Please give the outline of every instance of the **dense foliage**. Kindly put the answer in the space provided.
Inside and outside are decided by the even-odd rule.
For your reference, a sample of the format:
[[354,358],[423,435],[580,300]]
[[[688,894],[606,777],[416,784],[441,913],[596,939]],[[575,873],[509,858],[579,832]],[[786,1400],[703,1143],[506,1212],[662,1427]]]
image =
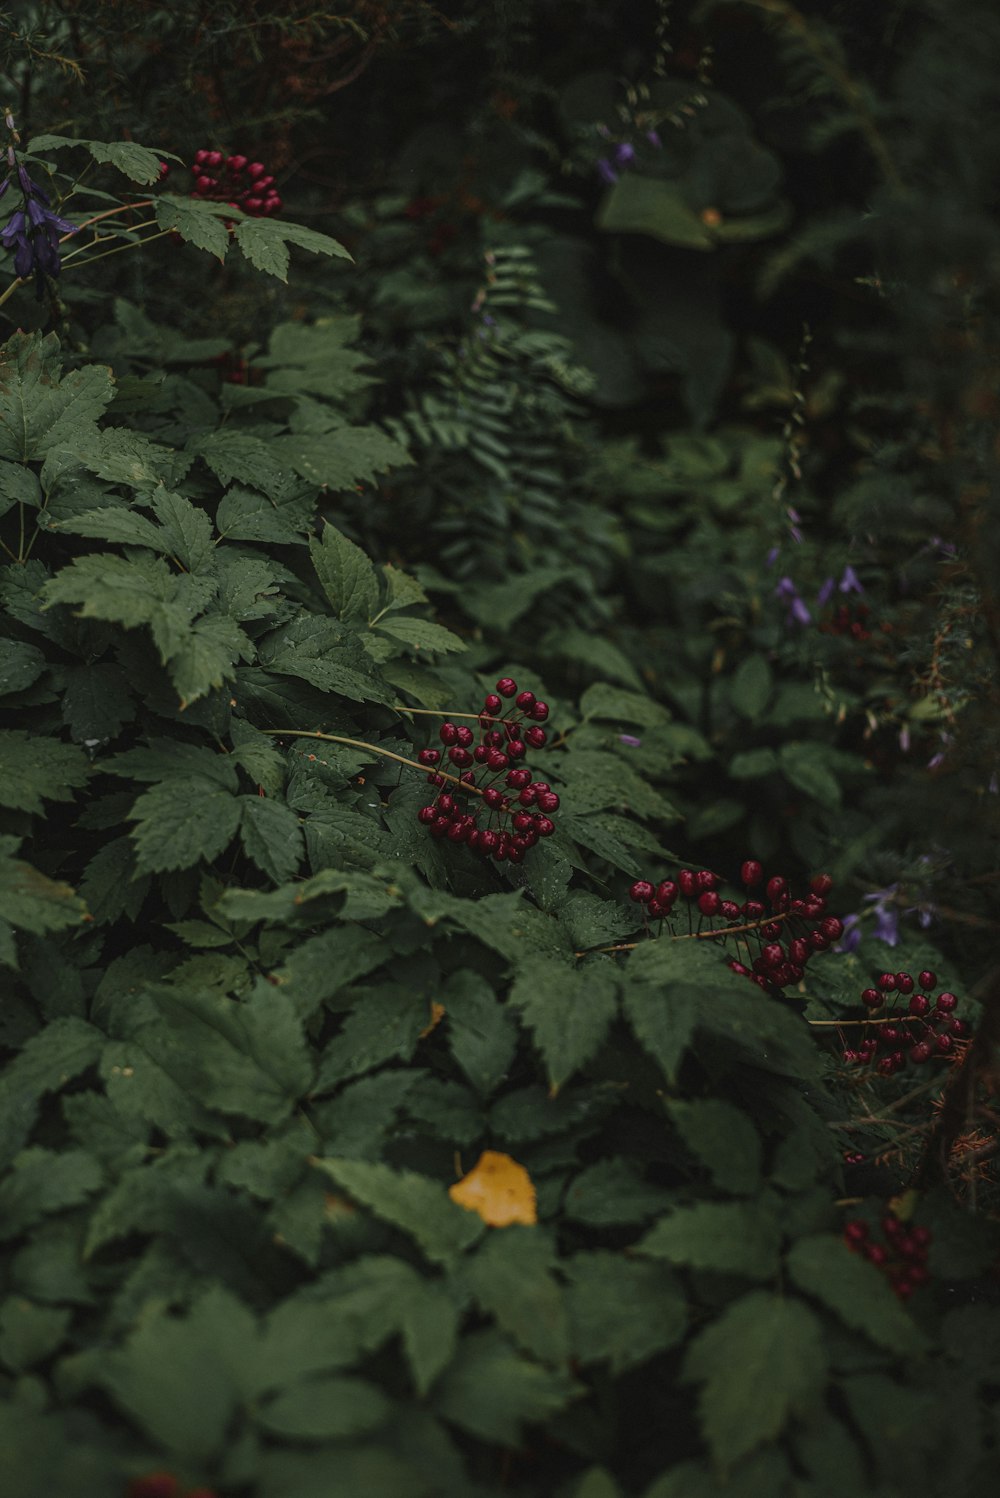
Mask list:
[[997,474],[1000,130],[992,110],[1000,21],[988,0],[817,3],[354,5],[338,14],[295,5],[44,1],[0,14],[5,119],[0,362],[0,1448],[12,1498],[828,1498],[992,1494],[1000,1448],[998,832],[1000,828],[1000,516]]

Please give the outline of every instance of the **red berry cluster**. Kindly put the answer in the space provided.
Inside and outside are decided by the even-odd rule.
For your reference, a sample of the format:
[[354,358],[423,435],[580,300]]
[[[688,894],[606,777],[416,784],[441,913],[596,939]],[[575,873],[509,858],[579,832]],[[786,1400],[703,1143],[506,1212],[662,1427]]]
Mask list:
[[[956,1041],[968,1035],[969,1026],[954,1014],[958,1003],[955,993],[943,991],[933,996],[937,986],[937,976],[930,970],[922,970],[916,979],[908,972],[880,973],[875,985],[862,991],[861,1001],[872,1014],[888,1005],[890,1011],[883,1018],[896,1022],[874,1024],[858,1046],[845,1049],[844,1060],[850,1064],[866,1065],[872,1062],[879,1076],[890,1076],[902,1070],[909,1062],[919,1066],[934,1060],[949,1060],[954,1054]],[[904,1013],[901,1000],[907,1005]]]
[[[636,880],[629,889],[630,899],[644,907],[645,917],[669,920],[679,902],[687,905],[689,930],[696,911],[699,931],[725,938],[728,933],[745,946],[748,963],[732,958],[729,967],[773,994],[780,994],[786,986],[801,981],[810,957],[829,948],[842,935],[843,925],[838,917],[824,914],[833,882],[827,873],[813,878],[806,896],[794,897],[785,876],[776,875],[766,879],[762,865],[755,859],[744,860],[739,879],[748,896],[740,901],[725,898],[719,888],[721,880],[713,871],[681,869],[675,877],[654,885],[649,880]],[[762,899],[748,893],[761,886]]]
[[865,641],[871,638],[871,631],[867,626],[870,613],[869,607],[863,603],[854,604],[842,603],[834,611],[831,619],[819,625],[821,632],[837,635],[847,635],[859,642]]
[[[559,797],[547,782],[535,780],[523,762],[529,750],[543,748],[548,735],[541,725],[549,716],[549,707],[529,690],[520,691],[512,678],[504,677],[497,681],[495,691],[487,694],[478,718],[479,743],[471,727],[445,720],[438,733],[443,749],[427,748],[418,752],[418,762],[429,768],[428,782],[442,788],[450,782],[437,768],[444,755],[458,773],[458,779],[418,811],[418,822],[427,827],[432,837],[466,845],[478,853],[499,862],[521,863],[530,848],[556,830],[550,815],[559,807]],[[515,699],[510,707],[505,707],[505,699]],[[485,809],[484,825],[479,821]]]
[[872,1238],[869,1226],[863,1219],[850,1220],[845,1226],[844,1241],[853,1252],[861,1252],[875,1267],[884,1272],[897,1296],[905,1300],[918,1288],[927,1283],[930,1277],[927,1267],[928,1251],[932,1236],[930,1230],[923,1226],[908,1227],[892,1213],[887,1213],[880,1223],[885,1243],[879,1243]]
[[206,1487],[199,1487],[195,1489],[183,1489],[176,1475],[167,1471],[157,1471],[135,1479],[128,1486],[128,1498],[218,1498],[214,1491]]
[[282,206],[282,201],[274,186],[274,178],[261,162],[249,162],[246,156],[238,154],[225,157],[220,151],[200,149],[194,155],[195,186],[191,196],[197,199],[224,202],[237,207],[250,216],[261,216],[278,212]]

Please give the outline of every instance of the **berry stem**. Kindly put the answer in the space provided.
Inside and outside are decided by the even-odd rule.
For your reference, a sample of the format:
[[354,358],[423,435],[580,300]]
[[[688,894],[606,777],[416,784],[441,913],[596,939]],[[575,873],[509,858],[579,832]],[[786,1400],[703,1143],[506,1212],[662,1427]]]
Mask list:
[[[260,731],[282,738],[289,737],[307,737],[370,750],[376,758],[390,759],[401,764],[415,769],[425,776],[429,773],[427,766],[367,741],[315,731],[307,731],[272,729],[264,729]],[[457,777],[439,769],[434,770],[441,778],[459,787],[464,791],[479,795],[484,793],[476,786],[462,781]]]

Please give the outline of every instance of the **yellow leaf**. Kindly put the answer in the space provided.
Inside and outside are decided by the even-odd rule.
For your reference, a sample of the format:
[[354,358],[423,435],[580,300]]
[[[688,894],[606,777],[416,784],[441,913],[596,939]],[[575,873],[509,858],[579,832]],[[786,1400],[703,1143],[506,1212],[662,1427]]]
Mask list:
[[537,1222],[535,1189],[525,1168],[506,1154],[487,1150],[482,1153],[478,1162],[468,1174],[449,1188],[449,1197],[462,1207],[477,1213],[487,1224],[497,1227],[516,1223],[532,1225]]
[[419,1033],[419,1038],[423,1039],[430,1035],[435,1028],[439,1024],[445,1013],[445,1006],[437,1001],[432,1001],[430,1007],[430,1019],[428,1025]]

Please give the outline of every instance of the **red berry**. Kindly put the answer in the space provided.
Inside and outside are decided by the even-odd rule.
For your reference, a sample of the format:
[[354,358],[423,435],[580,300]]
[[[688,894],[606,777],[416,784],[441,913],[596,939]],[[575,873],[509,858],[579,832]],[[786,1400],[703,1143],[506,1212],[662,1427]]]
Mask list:
[[751,976],[751,971],[742,963],[737,960],[733,959],[728,962],[728,966],[733,972],[746,977]]
[[654,897],[655,892],[653,884],[646,880],[635,880],[629,890],[629,898],[637,903],[648,904]]
[[930,1007],[930,1002],[929,997],[925,994],[914,994],[910,1000],[908,1008],[910,1014],[919,1017],[925,1015],[928,1011]]
[[672,905],[678,897],[679,890],[677,885],[674,881],[668,880],[664,880],[657,886],[656,897],[663,905]]
[[524,690],[518,694],[515,700],[515,705],[523,711],[527,711],[534,706],[535,700],[535,694],[529,690]]
[[740,914],[739,906],[733,900],[722,900],[720,904],[719,911],[720,915],[729,921],[734,922],[738,921]]
[[784,962],[785,956],[783,949],[779,943],[771,943],[763,947],[761,954],[764,962],[768,968],[777,968]]
[[677,874],[677,881],[681,894],[686,898],[692,898],[696,891],[696,882],[694,873],[690,870],[684,869]]
[[247,158],[239,154],[228,157],[227,164],[229,170],[235,173],[240,173],[247,167]]
[[705,890],[698,898],[698,907],[701,914],[707,917],[713,916],[718,913],[720,905],[720,898],[717,892],[713,890]]
[[807,933],[806,940],[811,950],[816,951],[822,951],[827,949],[830,945],[829,939],[824,934],[816,928]]
[[266,174],[266,168],[262,163],[258,162],[250,162],[246,168],[247,174],[252,178],[257,178]]
[[560,803],[560,799],[557,793],[547,790],[537,794],[537,804],[540,810],[547,813],[550,813],[558,809]]
[[758,920],[764,913],[764,907],[762,903],[756,900],[747,900],[741,907],[742,914],[746,917],[748,921]]
[[550,709],[547,703],[539,700],[535,702],[528,715],[533,721],[542,722],[548,718]]
[[204,175],[197,177],[195,184],[197,190],[201,193],[206,193],[217,185],[215,179]]
[[868,1225],[862,1220],[856,1219],[850,1221],[845,1225],[844,1236],[854,1243],[861,1243],[867,1239],[869,1232]]
[[650,917],[656,919],[662,918],[670,913],[668,909],[663,906],[654,896],[647,905],[647,911]]
[[912,976],[906,972],[900,972],[896,974],[896,987],[899,992],[904,995],[912,993],[914,988],[914,982]]
[[550,836],[555,830],[555,825],[550,818],[542,816],[538,818],[535,824],[539,837],[545,837]]
[[470,748],[474,740],[474,735],[471,729],[466,725],[462,725],[457,728],[456,733],[456,741],[458,745],[464,748]]
[[507,677],[503,677],[496,682],[496,690],[502,697],[509,698],[514,696],[517,691],[517,685],[514,679]]
[[938,1011],[942,1013],[948,1013],[954,1010],[957,1005],[957,998],[953,992],[945,991],[938,995],[935,1006]]
[[747,859],[741,864],[740,877],[743,886],[751,888],[760,882],[763,876],[763,869],[761,863],[755,859]]
[[522,789],[528,786],[531,780],[531,775],[530,771],[523,767],[510,771],[505,778],[505,783],[513,789]]
[[937,986],[937,979],[936,975],[933,971],[924,969],[919,973],[919,982],[922,989],[929,990],[934,990]]
[[948,1032],[952,1035],[958,1037],[962,1037],[967,1034],[969,1028],[966,1022],[959,1018],[953,1018],[949,1021],[948,1028]]
[[272,186],[275,180],[272,175],[265,175],[255,179],[255,191],[261,192]]
[[223,163],[223,156],[221,152],[216,150],[207,153],[205,159],[207,164],[214,168],[220,167]]
[[719,882],[718,876],[709,870],[701,870],[696,872],[695,877],[696,890],[701,891],[708,891],[715,890]]
[[525,730],[524,737],[525,741],[532,747],[538,749],[543,748],[547,740],[547,735],[545,730],[538,725],[529,727]]
[[440,751],[435,749],[426,748],[419,751],[417,758],[420,764],[426,766],[436,765],[440,760]]
[[498,834],[494,831],[490,829],[485,829],[480,832],[478,846],[479,850],[488,855],[492,854],[497,845],[498,839]]
[[760,927],[761,934],[764,938],[770,941],[776,940],[782,933],[782,928],[780,923],[771,921],[764,924]]
[[264,204],[264,213],[268,214],[280,211],[283,205],[283,200],[276,194],[269,195]]
[[810,882],[810,890],[815,894],[821,896],[825,896],[830,893],[833,887],[833,878],[828,874],[825,873],[814,876]]
[[[929,1060],[933,1053],[933,1047],[927,1041],[921,1041],[911,1048],[909,1054],[911,1061],[917,1064],[922,1064]],[[950,1037],[942,1037],[948,1039],[950,1044]]]
[[767,882],[766,891],[768,899],[773,906],[779,903],[787,894],[787,881],[781,876],[774,876]]
[[527,751],[527,746],[523,740],[515,738],[508,743],[506,752],[510,759],[523,759]]
[[458,729],[456,725],[450,721],[446,721],[439,727],[439,737],[442,743],[448,746],[458,743]]
[[895,990],[896,986],[896,975],[887,972],[879,975],[877,982],[878,988],[884,992],[891,992]]
[[942,1033],[937,1036],[935,1042],[935,1048],[939,1054],[948,1054],[951,1050],[953,1046],[953,1041],[952,1036],[948,1033]]
[[193,164],[197,166],[206,162],[210,153],[205,149],[200,149],[195,152],[193,159]]
[[[467,749],[457,747],[453,747],[448,750],[448,757],[452,764],[461,769],[468,768],[473,762],[472,756]],[[503,763],[506,765],[506,758]]]
[[819,929],[831,942],[839,939],[843,932],[843,924],[840,919],[834,916],[828,916],[819,922]]
[[418,822],[424,825],[429,825],[435,821],[437,817],[437,813],[436,808],[432,805],[427,805],[420,808],[417,814]]
[[869,1261],[878,1267],[885,1265],[888,1259],[888,1255],[886,1249],[881,1245],[874,1243],[870,1243],[865,1246],[864,1252]]
[[501,697],[495,693],[490,693],[485,697],[484,704],[484,708],[487,713],[496,716],[501,710],[503,705]]

